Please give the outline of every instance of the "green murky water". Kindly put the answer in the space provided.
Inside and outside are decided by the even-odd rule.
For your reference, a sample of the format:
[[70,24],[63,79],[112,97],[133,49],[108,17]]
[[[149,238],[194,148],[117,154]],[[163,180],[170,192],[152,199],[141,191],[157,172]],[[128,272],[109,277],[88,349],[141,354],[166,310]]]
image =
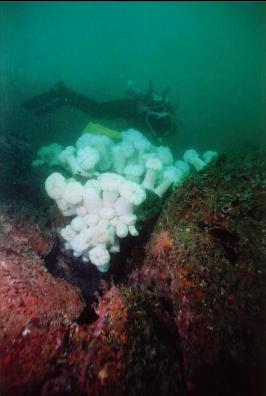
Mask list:
[[69,109],[62,109],[42,118],[35,117],[18,106],[24,100],[49,88],[60,79],[71,87],[98,100],[116,99],[123,96],[128,81],[132,79],[140,88],[146,88],[151,78],[156,91],[160,92],[166,87],[171,87],[170,100],[176,107],[177,136],[171,143],[182,151],[189,146],[204,150],[210,148],[218,151],[241,146],[260,146],[265,144],[266,72],[266,3],[241,2],[233,3],[200,2],[180,3],[162,2],[102,2],[78,3],[72,2],[14,3],[2,2],[0,6],[0,84],[1,94],[0,121],[2,134],[11,129],[30,136],[30,140],[38,146],[56,141],[65,145],[73,143],[88,120],[88,115]]

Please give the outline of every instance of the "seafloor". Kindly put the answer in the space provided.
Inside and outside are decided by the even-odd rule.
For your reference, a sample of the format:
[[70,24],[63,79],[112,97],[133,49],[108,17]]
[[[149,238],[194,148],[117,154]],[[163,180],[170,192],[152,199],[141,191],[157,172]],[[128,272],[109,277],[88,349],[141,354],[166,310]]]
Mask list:
[[0,239],[0,395],[74,395],[105,396],[134,395],[249,396],[260,396],[264,395],[265,339],[266,176],[266,151],[234,152],[223,154],[201,172],[191,177],[164,202],[161,213],[147,223],[143,223],[140,238],[125,241],[119,255],[114,258],[109,274],[101,274],[91,265],[82,265],[60,251],[57,230],[64,220],[48,200],[40,187],[43,182],[39,173],[22,172],[23,166],[29,170],[27,159],[18,165],[12,155],[12,142],[7,142],[11,151],[10,157],[1,157],[1,177]]

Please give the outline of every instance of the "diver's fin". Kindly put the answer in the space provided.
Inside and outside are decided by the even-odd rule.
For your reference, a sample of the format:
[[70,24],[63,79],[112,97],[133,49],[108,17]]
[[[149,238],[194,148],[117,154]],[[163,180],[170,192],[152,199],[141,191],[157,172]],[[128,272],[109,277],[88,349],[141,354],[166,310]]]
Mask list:
[[31,110],[37,115],[45,114],[45,113],[53,111],[66,104],[67,104],[67,100],[69,95],[69,91],[65,84],[61,82],[56,83],[54,87],[48,91],[34,97],[23,102],[20,106],[26,109]]

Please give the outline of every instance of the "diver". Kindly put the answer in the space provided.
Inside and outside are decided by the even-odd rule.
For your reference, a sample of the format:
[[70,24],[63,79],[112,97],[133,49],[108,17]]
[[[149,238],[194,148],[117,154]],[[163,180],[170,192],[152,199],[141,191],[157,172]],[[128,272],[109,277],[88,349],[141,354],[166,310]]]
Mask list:
[[25,101],[21,106],[32,111],[37,115],[40,115],[54,111],[59,108],[67,105],[80,110],[85,113],[93,117],[100,119],[125,119],[128,123],[128,127],[135,128],[147,133],[155,143],[161,142],[165,138],[176,135],[177,129],[175,118],[175,111],[174,106],[168,101],[169,89],[167,89],[160,95],[155,94],[153,90],[153,83],[150,81],[147,91],[143,91],[135,87],[135,85],[130,81],[126,89],[127,97],[115,100],[99,102],[68,87],[62,82],[58,82],[53,88],[44,93]]

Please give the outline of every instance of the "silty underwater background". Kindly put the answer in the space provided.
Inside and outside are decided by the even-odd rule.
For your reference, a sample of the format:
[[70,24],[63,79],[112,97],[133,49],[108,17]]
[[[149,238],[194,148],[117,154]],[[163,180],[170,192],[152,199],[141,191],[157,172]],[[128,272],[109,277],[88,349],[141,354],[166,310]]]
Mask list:
[[[266,345],[265,341],[266,209],[266,2],[117,2],[0,2],[0,394],[4,396],[23,395],[58,396],[62,395],[119,396],[264,396],[266,387],[265,382]],[[177,132],[168,136],[161,123],[169,110]],[[159,131],[149,127],[152,116]],[[41,114],[33,114],[40,107],[48,111]],[[125,165],[134,165],[127,174]],[[111,109],[120,115],[114,118]]]
[[177,145],[205,148],[210,147],[219,151],[241,145],[265,145],[266,64],[265,19],[266,8],[265,3],[242,2],[238,3],[192,2],[141,2],[137,3],[123,2],[107,2],[73,3],[45,2],[38,4],[27,2],[1,3],[0,8],[1,59],[0,64],[2,100],[0,118],[2,127],[11,128],[18,126],[30,135],[34,142],[42,143],[51,139],[71,142],[80,126],[79,114],[75,114],[53,115],[51,120],[33,120],[18,108],[22,101],[49,88],[58,81],[62,81],[78,91],[100,100],[122,97],[129,79],[141,88],[145,90],[151,78],[157,93],[170,86],[170,100],[177,106],[176,114],[179,131],[176,140]]

